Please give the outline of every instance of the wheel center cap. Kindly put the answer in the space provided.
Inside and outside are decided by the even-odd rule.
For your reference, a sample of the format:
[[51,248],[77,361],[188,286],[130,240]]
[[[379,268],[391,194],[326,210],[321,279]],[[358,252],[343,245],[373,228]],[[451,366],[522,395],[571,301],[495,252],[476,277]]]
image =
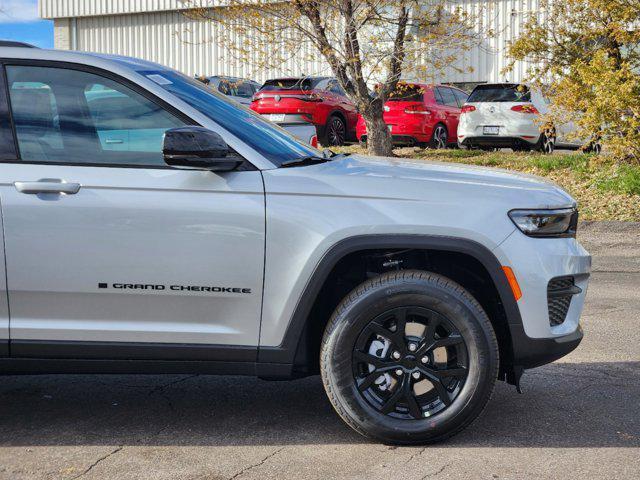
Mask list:
[[414,368],[416,365],[416,358],[412,355],[407,355],[402,359],[401,364],[406,368]]

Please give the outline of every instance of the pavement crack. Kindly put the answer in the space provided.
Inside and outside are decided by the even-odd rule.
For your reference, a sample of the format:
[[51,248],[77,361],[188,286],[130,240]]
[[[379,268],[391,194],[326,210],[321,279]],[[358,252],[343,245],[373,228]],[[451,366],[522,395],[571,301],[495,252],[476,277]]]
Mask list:
[[248,471],[263,465],[271,458],[283,450],[286,447],[281,447],[272,452],[265,457],[259,462],[255,464],[250,465],[244,468],[228,479],[228,480],[232,480],[239,477]]
[[72,477],[72,480],[78,479],[79,478],[87,474],[88,473],[95,467],[100,463],[122,450],[125,447],[121,446],[120,446],[115,449],[109,453],[99,458],[81,473],[74,477]]
[[416,458],[417,457],[421,455],[426,451],[427,447],[423,447],[417,452],[412,453],[412,454],[405,462],[405,464],[410,462]]
[[157,392],[162,392],[167,388],[174,385],[178,384],[190,379],[198,376],[198,374],[192,374],[194,375],[189,375],[184,377],[165,384],[154,387],[153,389],[149,391],[148,396],[150,396]]
[[434,477],[442,473],[445,469],[451,465],[451,463],[447,463],[437,470],[437,471],[429,473],[425,475],[420,479],[423,480],[424,480],[428,478]]

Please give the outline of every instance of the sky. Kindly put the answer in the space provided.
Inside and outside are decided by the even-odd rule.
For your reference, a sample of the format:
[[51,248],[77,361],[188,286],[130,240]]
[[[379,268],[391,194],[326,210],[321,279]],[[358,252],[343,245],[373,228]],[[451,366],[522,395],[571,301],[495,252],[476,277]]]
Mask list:
[[53,48],[53,22],[48,20],[40,20],[38,16],[37,5],[37,0],[0,0],[0,40],[14,40],[29,43],[42,48]]

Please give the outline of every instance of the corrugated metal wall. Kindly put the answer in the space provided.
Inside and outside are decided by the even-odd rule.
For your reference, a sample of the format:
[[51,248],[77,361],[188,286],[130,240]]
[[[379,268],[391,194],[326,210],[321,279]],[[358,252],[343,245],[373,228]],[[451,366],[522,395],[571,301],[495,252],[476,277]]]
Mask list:
[[[77,19],[77,50],[116,54],[138,57],[169,66],[187,74],[228,75],[254,79],[260,81],[283,75],[316,74],[328,73],[327,65],[308,48],[298,56],[289,59],[282,64],[280,68],[266,70],[255,67],[259,63],[256,57],[260,52],[253,52],[253,62],[239,62],[230,52],[226,52],[217,42],[219,24],[190,19],[178,12],[159,12],[128,15],[85,17]],[[235,41],[242,42],[241,38],[237,36]],[[316,58],[310,61],[310,57]]]
[[[170,10],[176,10],[184,7],[182,0],[38,0],[40,17],[52,19],[57,18],[124,14],[144,12],[154,12]],[[217,0],[202,0],[202,5],[215,6],[221,3]],[[192,7],[194,2],[189,2]]]
[[[54,15],[71,12],[77,15],[90,11],[128,12],[157,7],[154,12],[119,15],[80,16],[75,23],[78,50],[118,54],[139,57],[173,67],[187,74],[220,74],[254,78],[259,82],[275,76],[288,75],[329,73],[326,64],[309,50],[283,63],[282,68],[266,71],[256,67],[256,57],[261,52],[254,52],[254,62],[239,63],[217,43],[219,25],[189,19],[179,12],[171,9],[180,4],[179,0],[118,0],[109,2],[105,0],[86,1],[41,0],[40,9]],[[452,5],[461,7],[477,18],[478,31],[485,32],[490,28],[495,35],[486,37],[481,44],[464,53],[456,65],[463,73],[452,69],[434,80],[450,82],[520,81],[526,72],[527,65],[518,63],[514,72],[507,76],[501,73],[507,63],[505,52],[508,42],[518,35],[527,14],[536,11],[539,0],[453,0]],[[170,11],[156,11],[164,8]]]

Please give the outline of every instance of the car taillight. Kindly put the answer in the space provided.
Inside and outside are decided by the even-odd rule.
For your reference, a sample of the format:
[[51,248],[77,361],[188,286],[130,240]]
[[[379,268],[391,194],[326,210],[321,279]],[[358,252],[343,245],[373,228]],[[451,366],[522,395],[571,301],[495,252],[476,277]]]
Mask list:
[[316,135],[313,135],[310,142],[311,146],[315,148],[318,148],[318,139]]
[[531,104],[525,104],[523,105],[517,105],[512,107],[511,110],[517,112],[527,114],[539,114],[539,111]]
[[418,104],[419,105],[411,105],[405,108],[404,112],[408,114],[415,114],[430,115],[432,112],[426,108],[426,106]]
[[463,105],[462,110],[461,108],[461,113],[464,114],[464,113],[476,111],[476,107],[472,105]]

